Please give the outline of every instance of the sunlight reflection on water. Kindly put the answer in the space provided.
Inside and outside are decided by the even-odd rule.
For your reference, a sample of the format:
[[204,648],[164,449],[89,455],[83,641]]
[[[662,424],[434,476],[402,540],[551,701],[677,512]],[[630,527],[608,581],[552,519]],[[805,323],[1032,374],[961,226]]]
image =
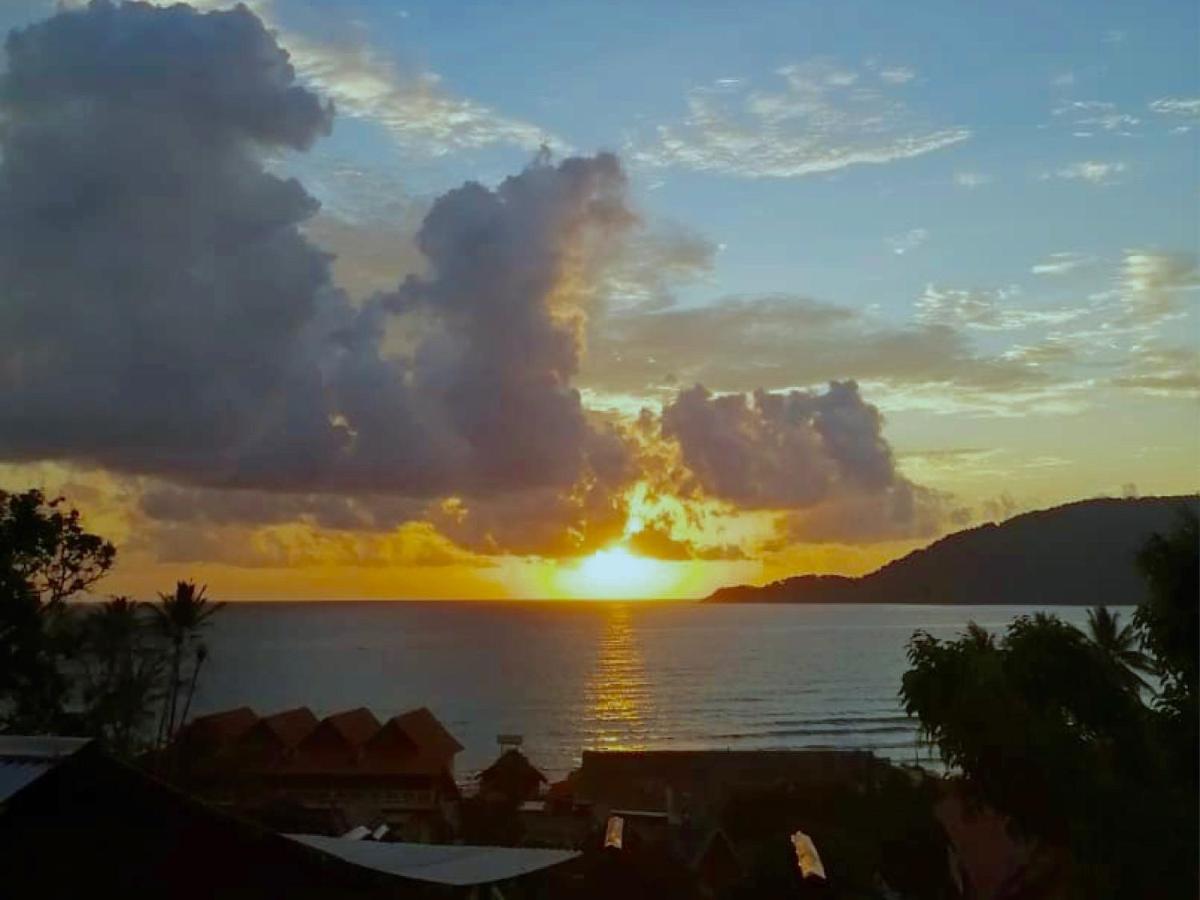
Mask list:
[[621,750],[645,749],[646,745],[646,719],[652,699],[648,687],[641,649],[631,622],[630,610],[626,604],[613,604],[607,615],[603,633],[598,643],[596,661],[589,675],[586,691],[587,705],[585,729],[590,749]]

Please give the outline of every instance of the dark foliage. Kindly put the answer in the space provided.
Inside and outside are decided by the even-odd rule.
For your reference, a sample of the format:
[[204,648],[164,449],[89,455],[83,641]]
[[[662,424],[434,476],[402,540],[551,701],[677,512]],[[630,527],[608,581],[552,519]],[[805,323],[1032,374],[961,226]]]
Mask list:
[[75,604],[67,601],[89,592],[112,567],[117,552],[111,543],[83,528],[79,512],[67,507],[63,498],[48,499],[40,490],[0,494],[0,731],[35,734],[52,733],[93,736],[118,755],[133,756],[147,746],[154,706],[161,701],[165,734],[171,734],[186,717],[206,651],[197,636],[219,605],[208,602],[202,589],[183,581],[155,607],[118,596],[103,604]]
[[1042,614],[1017,618],[999,639],[974,625],[957,640],[943,641],[919,631],[909,643],[910,670],[904,675],[901,694],[910,715],[915,715],[947,764],[960,771],[977,798],[1010,818],[1015,829],[1029,839],[1067,850],[1071,861],[1070,884],[1078,897],[1193,897],[1196,889],[1197,811],[1195,780],[1196,518],[1190,513],[1170,537],[1153,537],[1140,557],[1151,596],[1134,615],[1134,629],[1147,657],[1143,662],[1161,675],[1163,690],[1155,696],[1131,676],[1131,663],[1143,664],[1114,620],[1105,624],[1105,614],[1092,613],[1096,641],[1056,617]]
[[[746,791],[733,796],[721,818],[728,836],[740,850],[747,877],[728,892],[728,898],[821,897],[854,898],[883,896],[884,886],[904,896],[934,899],[958,896],[949,878],[947,836],[933,814],[936,786],[930,779],[882,763],[870,781],[856,784],[819,780],[787,790]],[[801,879],[793,848],[786,837],[799,830],[811,836],[829,877],[827,885],[814,878]]]

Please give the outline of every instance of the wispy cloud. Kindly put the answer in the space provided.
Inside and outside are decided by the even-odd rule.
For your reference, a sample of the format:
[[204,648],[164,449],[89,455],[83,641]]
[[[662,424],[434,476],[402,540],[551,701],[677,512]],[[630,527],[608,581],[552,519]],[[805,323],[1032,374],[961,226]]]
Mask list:
[[1195,125],[1200,123],[1200,98],[1161,98],[1151,101],[1148,105],[1150,110],[1155,113],[1177,123],[1171,130],[1175,133],[1186,133]]
[[741,84],[718,83],[690,91],[687,99],[688,115],[680,124],[660,126],[653,140],[630,149],[633,158],[644,165],[674,166],[746,177],[794,177],[834,171],[853,165],[880,164],[922,155],[968,140],[971,133],[966,127],[931,127],[888,91],[901,82],[884,80],[884,87],[863,87],[861,73],[821,61],[785,66],[775,73],[784,80],[781,91],[753,90]]
[[1119,274],[1116,294],[1124,310],[1125,323],[1136,325],[1155,325],[1180,313],[1184,294],[1200,289],[1200,273],[1195,256],[1188,254],[1170,254],[1141,250],[1131,250],[1126,253]]
[[337,44],[308,38],[293,32],[279,33],[279,42],[288,50],[300,77],[336,102],[340,114],[372,120],[386,128],[405,147],[436,156],[498,144],[534,149],[544,144],[560,152],[569,149],[564,142],[534,124],[507,117],[469,99],[454,96],[443,87],[439,76],[429,71],[408,75],[364,43]]
[[[511,145],[534,151],[544,144],[557,152],[567,152],[571,148],[562,140],[537,125],[503,115],[476,101],[453,95],[435,72],[406,70],[359,39],[317,37],[285,27],[274,14],[272,0],[243,0],[244,4],[272,31],[278,44],[286,50],[300,79],[335,101],[339,115],[379,122],[405,149],[435,157],[492,145]],[[192,5],[203,11],[232,7],[230,0],[193,0]],[[171,6],[177,0],[150,0],[156,6]]]
[[1073,308],[1035,309],[1013,306],[1011,301],[1020,294],[1016,287],[993,290],[968,290],[944,288],[929,284],[916,302],[916,320],[923,323],[990,331],[1018,330],[1040,325],[1057,325],[1073,320],[1083,314],[1082,310]]
[[917,73],[912,68],[900,66],[881,69],[878,76],[887,83],[896,85],[905,84],[915,79]]
[[1075,100],[1055,108],[1052,113],[1056,118],[1069,124],[1077,137],[1090,137],[1099,131],[1129,136],[1134,130],[1142,121],[1136,116],[1120,111],[1116,104],[1108,101],[1092,100]]
[[989,174],[971,171],[964,171],[955,173],[954,178],[955,185],[963,189],[972,190],[985,186],[993,181],[993,177]]
[[1157,342],[1150,342],[1134,348],[1125,371],[1113,380],[1114,386],[1131,389],[1151,396],[1170,397],[1200,397],[1200,353],[1195,348],[1167,346]]
[[1115,183],[1119,177],[1127,168],[1125,162],[1115,161],[1104,161],[1086,160],[1067,165],[1050,174],[1043,176],[1044,178],[1055,177],[1066,180],[1082,181],[1097,186],[1109,185]]
[[928,229],[918,227],[901,234],[886,238],[885,242],[895,255],[903,255],[916,249],[926,242],[929,236]]
[[1047,258],[1033,265],[1030,270],[1032,274],[1041,275],[1063,275],[1077,270],[1094,262],[1095,258],[1087,254],[1071,251],[1051,253]]

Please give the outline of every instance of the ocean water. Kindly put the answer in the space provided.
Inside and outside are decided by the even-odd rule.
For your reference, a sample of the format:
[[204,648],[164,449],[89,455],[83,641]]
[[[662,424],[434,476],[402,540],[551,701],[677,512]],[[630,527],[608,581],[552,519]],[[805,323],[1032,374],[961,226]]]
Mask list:
[[[710,605],[680,602],[426,602],[232,603],[217,615],[206,639],[212,653],[193,707],[196,715],[245,704],[264,714],[304,704],[319,715],[365,705],[382,719],[416,706],[428,705],[466,748],[458,759],[459,775],[470,775],[496,758],[498,733],[522,734],[529,756],[550,775],[561,776],[578,763],[582,749],[675,749],[862,748],[899,761],[929,761],[897,699],[907,640],[917,628],[950,638],[970,620],[997,630],[1031,607],[943,607],[896,605]],[[1080,607],[1044,608],[1082,626],[1087,613]]]

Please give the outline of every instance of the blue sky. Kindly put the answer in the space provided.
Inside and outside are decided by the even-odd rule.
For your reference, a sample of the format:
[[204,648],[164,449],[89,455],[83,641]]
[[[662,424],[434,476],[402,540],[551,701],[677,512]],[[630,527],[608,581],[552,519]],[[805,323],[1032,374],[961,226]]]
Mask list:
[[[610,148],[630,158],[658,127],[682,120],[688,92],[733,77],[759,92],[780,90],[780,67],[815,60],[869,79],[867,65],[912,73],[911,80],[889,92],[907,106],[914,128],[968,128],[971,137],[943,149],[885,164],[858,165],[795,178],[761,178],[628,163],[640,204],[648,214],[685,224],[724,246],[710,278],[684,293],[694,303],[712,294],[787,291],[853,304],[877,304],[900,319],[927,282],[991,289],[1030,282],[1029,269],[1046,253],[1072,250],[1112,259],[1131,246],[1185,250],[1196,245],[1197,150],[1194,133],[1169,134],[1185,122],[1150,111],[1153,100],[1195,96],[1197,11],[1191,3],[1118,4],[752,4],[485,4],[339,4],[336,16],[327,5],[276,3],[279,21],[368,45],[400,66],[437,73],[446,91],[482,104],[500,115],[536,125],[582,152]],[[388,140],[379,127],[342,118],[321,152],[403,174],[402,186],[417,193],[438,191],[470,176],[494,181],[526,161],[528,148],[503,143],[437,158]],[[1128,134],[1073,126],[1086,113],[1054,112],[1075,102],[1105,103],[1140,122]],[[1125,167],[1110,185],[1052,176],[1086,160]],[[921,229],[927,234],[919,246],[897,255],[887,242]],[[975,189],[957,185],[954,177],[987,179]]]

